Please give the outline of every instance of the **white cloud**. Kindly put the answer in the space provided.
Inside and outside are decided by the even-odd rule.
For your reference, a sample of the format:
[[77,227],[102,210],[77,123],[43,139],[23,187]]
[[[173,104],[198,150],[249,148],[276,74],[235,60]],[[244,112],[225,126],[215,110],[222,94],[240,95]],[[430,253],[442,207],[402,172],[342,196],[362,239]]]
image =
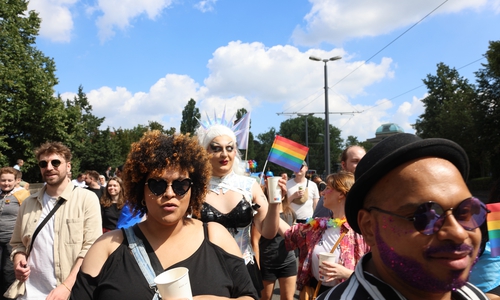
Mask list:
[[73,20],[73,16],[70,10],[71,7],[76,4],[78,0],[38,0],[28,2],[28,10],[34,10],[39,13],[39,16],[42,21],[39,33],[41,37],[45,37],[55,42],[71,42],[71,34],[74,25]]
[[[268,103],[282,103],[283,101],[306,102],[310,95],[313,94],[324,77],[323,64],[309,60],[309,56],[314,55],[322,57],[344,56],[344,59],[329,63],[329,82],[333,83],[340,80],[342,76],[363,63],[359,61],[350,61],[351,56],[342,49],[333,49],[332,51],[310,50],[301,53],[296,47],[279,45],[268,48],[261,43],[244,43],[237,41],[217,49],[214,53],[208,64],[210,75],[204,82],[210,93],[226,97],[232,97],[236,95],[245,95],[253,105],[258,105],[264,101]],[[387,77],[391,78],[393,74],[391,67],[392,59],[385,58],[378,64],[373,62],[362,66],[346,80],[334,88],[338,93],[353,96],[361,94],[364,88]]]
[[[351,60],[351,55],[342,49],[334,49],[330,51],[314,50],[303,52],[292,46],[276,46],[268,48],[260,43],[231,42],[226,46],[217,49],[208,63],[210,73],[201,86],[188,76],[169,74],[155,82],[148,91],[134,93],[123,87],[103,87],[86,93],[96,116],[105,117],[104,126],[129,128],[152,121],[158,121],[166,127],[178,127],[182,118],[181,113],[189,99],[195,99],[202,115],[206,113],[212,116],[214,109],[220,112],[225,108],[229,117],[242,107],[250,111],[258,110],[254,118],[262,117],[263,113],[272,110],[272,104],[277,109],[284,107],[297,112],[324,111],[324,97],[322,93],[323,79],[323,65],[308,59],[310,55],[325,57],[341,55],[346,59],[330,63],[329,83],[337,81],[345,74],[363,62]],[[393,76],[392,63],[390,59],[382,59],[379,63],[373,62],[362,67],[352,75],[352,81],[347,80],[331,89],[330,99],[331,107],[338,111],[366,111],[359,115],[331,117],[332,125],[342,128],[345,137],[350,134],[365,138],[371,137],[382,118],[386,118],[392,103],[386,101],[372,109],[367,110],[369,106],[355,105],[351,103],[351,97],[364,93],[365,89],[372,84]],[[269,120],[260,120],[268,127],[280,127]]]
[[130,24],[132,20],[144,14],[146,14],[149,19],[154,20],[163,10],[171,5],[173,1],[171,0],[143,0],[139,1],[133,0],[98,0],[97,7],[87,11],[101,11],[102,15],[97,18],[96,23],[99,30],[98,34],[102,43],[115,35],[115,29],[124,30],[131,26]]
[[[182,75],[168,74],[153,84],[148,92],[141,92],[133,93],[124,87],[116,87],[115,89],[105,86],[98,89],[86,92],[89,102],[93,107],[92,113],[99,117],[106,117],[102,127],[114,127],[131,128],[139,124],[147,125],[149,121],[157,121],[162,124],[167,128],[179,126],[181,119],[182,111],[187,103],[191,98],[198,98],[198,84],[194,82],[191,78]],[[61,95],[63,99],[73,99],[75,93],[65,93]]]
[[[309,0],[312,4],[311,10],[304,18],[305,26],[297,26],[292,37],[295,43],[301,45],[318,45],[323,42],[334,44],[340,44],[345,40],[364,37],[372,37],[388,33],[398,28],[406,27],[414,24],[444,1],[427,0],[411,1],[389,0],[372,1],[362,0],[339,1],[323,0]],[[480,9],[486,6],[488,0],[456,0],[447,2],[430,16],[446,13],[457,12],[466,9]],[[493,2],[498,0],[489,0]]]
[[207,12],[213,11],[214,9],[215,3],[216,5],[217,0],[203,0],[199,2],[194,6],[194,7],[204,13]]
[[493,0],[495,1],[491,1],[491,4],[490,2],[493,11],[497,14],[499,14],[500,12],[500,1],[496,0],[497,1]]
[[422,98],[418,98],[414,96],[411,103],[406,101],[399,106],[395,114],[392,118],[393,122],[401,126],[406,132],[411,133],[415,133],[415,131],[411,125],[415,123],[415,121],[420,115],[424,113],[425,109],[422,101],[426,96],[425,94]]

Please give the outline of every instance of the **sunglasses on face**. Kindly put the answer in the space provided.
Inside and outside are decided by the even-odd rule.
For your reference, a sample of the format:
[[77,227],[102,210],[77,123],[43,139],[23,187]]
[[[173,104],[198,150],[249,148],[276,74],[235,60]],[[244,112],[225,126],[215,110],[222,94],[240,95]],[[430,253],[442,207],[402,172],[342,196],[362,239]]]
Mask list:
[[444,209],[438,204],[432,201],[419,205],[413,215],[413,217],[407,217],[395,214],[391,212],[373,206],[366,209],[369,211],[374,210],[393,216],[405,219],[412,222],[416,230],[425,235],[431,235],[440,230],[444,223],[445,218],[448,216],[447,211],[451,211],[451,213],[459,224],[466,230],[471,231],[479,227],[485,222],[487,213],[490,212],[480,200],[474,197],[471,197],[464,200],[455,208]]
[[148,185],[149,189],[154,195],[159,196],[163,195],[166,191],[169,185],[171,186],[174,193],[178,196],[182,196],[188,192],[193,183],[191,179],[187,178],[182,180],[175,180],[170,184],[165,180],[151,178],[147,180],[146,185]]
[[61,161],[59,159],[55,159],[50,161],[40,160],[38,164],[40,168],[46,168],[50,162],[51,165],[56,168],[60,166],[61,165]]

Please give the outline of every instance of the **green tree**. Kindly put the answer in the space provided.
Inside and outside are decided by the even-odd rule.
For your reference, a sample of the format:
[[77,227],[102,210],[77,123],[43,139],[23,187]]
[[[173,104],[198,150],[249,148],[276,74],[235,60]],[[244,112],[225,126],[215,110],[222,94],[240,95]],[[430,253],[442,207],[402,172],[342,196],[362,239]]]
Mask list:
[[351,147],[349,146],[356,145],[360,145],[361,143],[359,142],[357,137],[350,135],[347,138],[346,142],[345,140],[344,148]]
[[25,159],[24,178],[31,181],[39,179],[39,171],[35,169],[34,149],[47,140],[67,141],[66,129],[64,125],[64,103],[53,96],[54,92],[53,87],[57,84],[54,61],[46,56],[34,46],[40,23],[38,15],[33,11],[27,12],[27,1],[21,0],[0,0],[0,119],[2,123],[2,128],[0,134],[3,138],[3,142],[0,146],[2,150],[2,154],[9,158],[11,166],[19,158]]
[[[256,161],[258,165],[257,170],[259,172],[263,170],[264,166],[273,143],[276,135],[276,131],[274,127],[271,127],[268,131],[257,135],[257,140],[254,140],[253,143],[255,154],[252,159]],[[282,167],[277,165],[273,165],[271,169],[274,173],[278,173],[281,171],[286,169]],[[269,170],[269,165],[265,168]]]
[[471,176],[480,176],[481,151],[477,146],[477,131],[474,118],[476,108],[472,102],[476,95],[474,86],[468,82],[468,80],[460,76],[457,70],[440,63],[437,67],[436,75],[427,75],[427,79],[423,80],[428,89],[429,95],[423,100],[425,111],[417,120],[414,125],[417,135],[423,138],[444,138],[452,140],[461,145],[468,154],[471,165]]
[[[365,141],[363,142],[359,142],[357,137],[351,135],[349,136],[348,136],[346,141],[344,145],[344,149],[350,146],[354,145],[358,145],[362,147],[367,151],[369,151],[373,146],[373,144],[369,142]],[[340,158],[339,159],[340,161]]]
[[109,129],[103,131],[99,129],[105,118],[100,118],[92,114],[92,107],[82,86],[80,85],[76,96],[71,100],[66,100],[66,114],[65,125],[69,136],[66,144],[71,148],[74,156],[72,164],[75,173],[81,172],[87,170],[95,170],[102,173],[110,163],[107,161],[114,160],[117,151],[114,144],[110,142],[111,135]]
[[[301,117],[289,119],[281,123],[279,134],[300,144],[309,146],[309,150],[308,154],[309,158],[309,169],[315,169],[319,174],[323,174],[325,170],[324,129],[324,121],[322,118],[311,116],[299,116]],[[340,136],[340,130],[337,128],[330,125],[330,150],[331,170],[336,170],[337,168],[338,159],[343,147],[343,140]],[[306,131],[305,127],[306,119],[307,117],[307,130],[308,140],[306,141],[305,136]]]
[[199,120],[201,116],[199,110],[195,105],[196,105],[196,101],[194,99],[190,99],[182,112],[182,118],[180,128],[180,132],[184,134],[189,133],[193,135],[195,131],[198,126],[198,120]]
[[477,108],[475,112],[475,119],[477,131],[479,133],[477,137],[479,145],[483,152],[482,167],[482,175],[487,175],[491,172],[493,178],[500,178],[500,81],[500,41],[495,42],[490,42],[489,48],[485,55],[488,63],[483,65],[484,68],[475,73],[477,84],[477,97],[473,98],[474,106]]
[[176,130],[173,126],[169,129],[168,130],[164,128],[164,126],[160,123],[156,121],[149,121],[148,124],[149,124],[148,126],[149,130],[158,130],[163,133],[169,135],[175,134]]

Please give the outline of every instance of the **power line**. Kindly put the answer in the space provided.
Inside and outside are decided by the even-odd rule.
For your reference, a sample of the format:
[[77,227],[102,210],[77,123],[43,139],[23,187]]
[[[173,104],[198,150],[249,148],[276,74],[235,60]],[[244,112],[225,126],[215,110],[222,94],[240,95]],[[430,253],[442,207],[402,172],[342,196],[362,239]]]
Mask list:
[[[416,26],[429,16],[447,2],[449,0],[445,0],[439,5],[421,19],[406,30],[388,44],[374,54],[345,76],[335,83],[330,87],[327,88],[331,90],[331,87],[335,86],[348,77],[362,66],[364,65],[384,50]],[[320,95],[319,95],[304,105],[303,107],[307,106],[316,100]],[[290,108],[296,106],[301,102],[313,95],[310,95],[302,100],[298,103]],[[280,114],[279,112],[278,115]]]
[[348,77],[362,66],[364,65],[384,50],[416,26],[429,16],[447,2],[449,0],[445,0],[439,5],[421,19],[414,24],[394,39],[388,44],[374,54],[349,73],[334,84],[333,83],[332,87],[336,85]]
[[[411,92],[424,86],[426,85],[424,84],[422,84],[402,93],[395,96],[391,98],[387,99],[384,100],[379,103],[378,104],[364,110],[365,111],[371,110],[372,109],[383,104],[388,101],[391,101],[399,97]],[[463,66],[456,69],[456,70],[460,70],[475,63],[486,58],[483,57],[478,59],[477,59]]]

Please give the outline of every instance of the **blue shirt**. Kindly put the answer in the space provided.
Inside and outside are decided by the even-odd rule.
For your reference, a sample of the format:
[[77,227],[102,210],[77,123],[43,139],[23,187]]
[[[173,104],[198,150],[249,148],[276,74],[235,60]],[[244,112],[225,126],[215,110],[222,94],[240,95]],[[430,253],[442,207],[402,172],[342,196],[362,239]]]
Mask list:
[[500,256],[496,257],[491,257],[491,248],[489,240],[485,245],[485,250],[477,262],[472,269],[470,275],[469,281],[484,292],[487,292],[491,290],[500,285]]
[[129,205],[128,204],[124,205],[121,211],[121,214],[118,220],[117,225],[117,229],[126,228],[135,225],[135,224],[140,222],[142,218],[138,215],[134,216],[132,210],[131,212]]

